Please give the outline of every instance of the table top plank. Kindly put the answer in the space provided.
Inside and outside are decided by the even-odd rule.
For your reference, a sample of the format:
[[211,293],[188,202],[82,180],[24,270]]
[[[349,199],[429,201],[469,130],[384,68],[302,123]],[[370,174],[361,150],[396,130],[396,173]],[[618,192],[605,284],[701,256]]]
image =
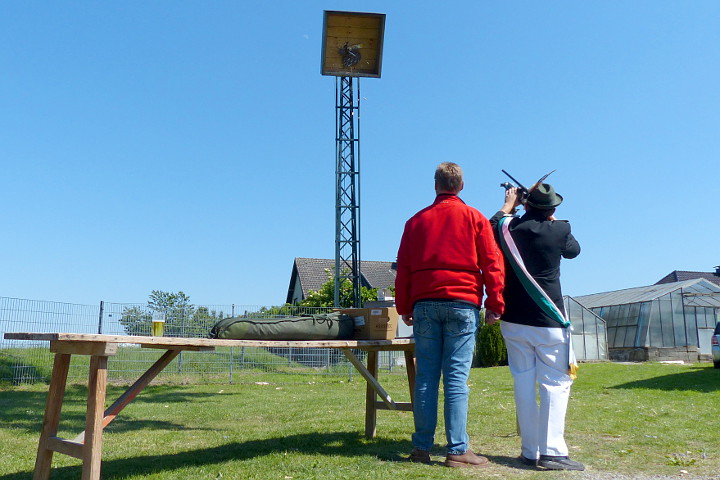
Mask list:
[[387,347],[411,348],[414,344],[414,338],[398,338],[391,340],[295,340],[291,341],[277,340],[242,340],[220,339],[175,337],[162,337],[119,335],[65,333],[59,332],[50,333],[29,332],[6,332],[3,337],[8,340],[16,340],[89,342],[147,345],[170,348],[175,347],[265,347],[287,348],[291,347],[310,348],[350,348]]

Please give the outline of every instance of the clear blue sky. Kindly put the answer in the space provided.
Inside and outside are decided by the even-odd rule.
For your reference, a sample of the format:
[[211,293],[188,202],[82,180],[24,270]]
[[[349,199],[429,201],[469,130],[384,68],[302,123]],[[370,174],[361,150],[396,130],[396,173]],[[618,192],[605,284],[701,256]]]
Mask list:
[[319,74],[323,9],[387,13],[382,79],[361,79],[361,255],[364,260],[394,260],[405,220],[433,200],[433,172],[439,161],[455,161],[464,168],[467,183],[462,198],[490,217],[502,204],[503,167],[527,185],[554,168],[558,170],[548,179],[565,198],[557,216],[569,219],[584,252],[561,267],[564,293],[578,295],[651,284],[673,270],[711,271],[720,261],[718,207],[720,160],[720,1],[499,2],[482,0],[457,2],[303,1],[242,2],[238,1],[6,2],[0,3],[0,273],[0,296],[89,304],[107,302],[145,302],[151,290],[185,291],[196,304],[276,305],[284,302],[294,257],[334,258],[335,80]]

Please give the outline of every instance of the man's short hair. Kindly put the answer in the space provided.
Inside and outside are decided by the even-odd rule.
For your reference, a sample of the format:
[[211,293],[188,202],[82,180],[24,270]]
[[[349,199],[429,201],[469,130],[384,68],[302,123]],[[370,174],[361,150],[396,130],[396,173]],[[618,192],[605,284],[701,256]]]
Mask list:
[[452,162],[444,162],[437,166],[434,178],[438,188],[443,191],[454,192],[458,192],[462,189],[463,183],[463,173],[460,166]]

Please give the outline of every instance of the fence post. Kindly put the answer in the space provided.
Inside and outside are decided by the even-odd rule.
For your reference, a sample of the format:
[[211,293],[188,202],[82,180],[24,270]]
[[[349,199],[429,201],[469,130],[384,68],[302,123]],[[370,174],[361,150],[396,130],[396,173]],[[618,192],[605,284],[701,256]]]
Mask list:
[[[186,311],[184,306],[181,311],[181,331],[180,336],[185,338],[185,329]],[[182,375],[183,365],[183,351],[180,352],[177,358],[178,362],[178,373]]]
[[233,382],[233,360],[234,354],[233,356],[234,351],[234,347],[230,347],[230,355],[229,360],[230,358],[229,371],[229,383],[232,384]]
[[99,317],[98,330],[98,334],[102,334],[103,315],[104,309],[104,301],[100,301]]

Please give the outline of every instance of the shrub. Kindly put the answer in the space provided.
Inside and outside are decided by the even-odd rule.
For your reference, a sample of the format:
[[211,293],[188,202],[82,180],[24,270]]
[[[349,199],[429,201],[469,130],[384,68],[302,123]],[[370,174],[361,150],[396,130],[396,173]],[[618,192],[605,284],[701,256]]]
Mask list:
[[475,354],[472,367],[487,367],[507,365],[507,354],[503,338],[501,334],[499,321],[493,325],[488,325],[483,322],[477,333]]

